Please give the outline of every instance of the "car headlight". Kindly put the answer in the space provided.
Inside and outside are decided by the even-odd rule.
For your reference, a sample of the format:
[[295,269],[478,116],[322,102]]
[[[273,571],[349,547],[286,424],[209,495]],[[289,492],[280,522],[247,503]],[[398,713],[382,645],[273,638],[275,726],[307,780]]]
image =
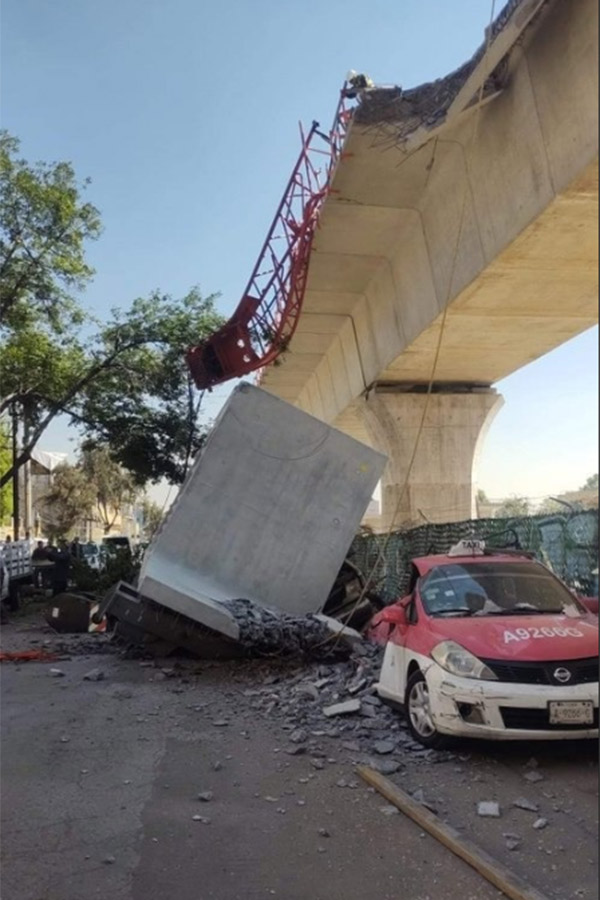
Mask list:
[[492,670],[474,655],[454,641],[443,641],[431,650],[431,657],[444,669],[454,675],[462,677],[491,680],[497,680],[497,677]]

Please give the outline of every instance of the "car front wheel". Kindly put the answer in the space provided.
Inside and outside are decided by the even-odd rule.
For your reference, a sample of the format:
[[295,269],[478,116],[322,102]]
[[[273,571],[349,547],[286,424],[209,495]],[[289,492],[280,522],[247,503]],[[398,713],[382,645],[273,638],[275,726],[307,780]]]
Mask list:
[[418,670],[412,674],[408,681],[405,700],[405,708],[409,729],[414,739],[426,747],[434,749],[441,749],[448,744],[448,740],[445,736],[438,733],[433,722],[431,711],[429,691],[425,676]]

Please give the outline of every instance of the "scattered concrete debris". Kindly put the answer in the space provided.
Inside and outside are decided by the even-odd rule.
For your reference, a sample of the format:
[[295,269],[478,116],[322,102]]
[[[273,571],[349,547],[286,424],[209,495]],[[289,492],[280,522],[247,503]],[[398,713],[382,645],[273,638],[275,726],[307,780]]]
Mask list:
[[192,818],[193,821],[202,823],[203,824],[210,824],[211,822],[210,818],[198,815],[193,815]]
[[399,812],[398,808],[392,805],[387,805],[379,808],[381,813],[389,817],[395,815],[399,815]]
[[487,801],[483,801],[478,803],[477,811],[479,816],[484,817],[488,817],[499,818],[501,814],[500,807],[497,802]]
[[57,678],[61,677],[65,677],[65,675],[64,671],[58,668],[50,668],[49,672],[49,676]]
[[111,865],[115,863],[116,862],[116,858],[112,855],[107,855],[109,856],[104,857],[102,861],[103,863],[107,865]]
[[533,828],[536,830],[541,830],[547,827],[548,823],[547,819],[543,817],[539,817],[533,824]]
[[539,812],[539,806],[535,803],[522,796],[513,802],[513,806],[520,809],[533,812]]
[[353,699],[347,701],[329,706],[323,708],[322,712],[328,718],[336,716],[352,714],[355,713],[360,712],[361,708],[361,700]]
[[213,800],[214,796],[213,791],[204,791],[198,794],[198,800],[202,802],[209,802]]

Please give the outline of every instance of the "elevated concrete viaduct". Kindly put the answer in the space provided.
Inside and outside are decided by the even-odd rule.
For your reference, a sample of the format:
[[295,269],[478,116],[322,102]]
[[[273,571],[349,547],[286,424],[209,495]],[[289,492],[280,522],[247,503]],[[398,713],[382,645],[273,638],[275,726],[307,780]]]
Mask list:
[[[491,385],[597,322],[598,188],[597,0],[511,0],[495,24],[486,50],[445,79],[404,92],[397,88],[376,88],[362,92],[313,245],[305,298],[299,325],[281,364],[263,370],[262,387],[387,453],[390,461],[383,480],[381,527],[409,521],[453,521],[473,513],[473,470],[482,438],[502,400]],[[399,501],[419,431],[420,441],[405,492]],[[427,400],[427,386],[433,376],[434,390]]]

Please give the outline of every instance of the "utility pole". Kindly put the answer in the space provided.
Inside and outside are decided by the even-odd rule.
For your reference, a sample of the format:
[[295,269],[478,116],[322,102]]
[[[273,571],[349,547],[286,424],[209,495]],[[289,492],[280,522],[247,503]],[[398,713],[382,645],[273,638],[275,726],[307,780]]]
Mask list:
[[13,540],[19,540],[19,485],[18,470],[16,465],[18,454],[18,426],[17,403],[13,402],[11,411],[12,415],[12,450],[13,472],[13,521],[14,525],[13,530]]

